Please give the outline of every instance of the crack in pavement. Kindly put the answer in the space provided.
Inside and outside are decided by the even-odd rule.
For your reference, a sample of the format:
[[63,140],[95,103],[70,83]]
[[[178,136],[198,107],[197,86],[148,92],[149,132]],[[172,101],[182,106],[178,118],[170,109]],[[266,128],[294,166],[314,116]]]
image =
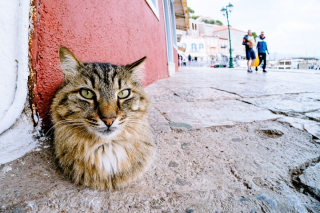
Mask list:
[[[320,155],[319,157],[312,159],[306,162],[292,170],[292,171],[290,174],[292,183],[295,188],[299,193],[308,194],[310,195],[318,201],[320,202],[320,197],[313,192],[308,186],[301,182],[300,178],[299,176],[303,174],[303,170],[304,171],[313,164],[317,164],[320,163]],[[301,193],[301,189],[303,190]]]
[[156,106],[152,106],[161,114],[159,115],[163,116],[168,123],[167,124],[172,131],[174,129],[170,126],[170,122],[171,122],[169,118],[168,119],[166,115],[164,114],[167,114],[160,111],[162,110],[159,110]]
[[242,98],[244,98],[244,97],[234,92],[232,92],[225,90],[220,89],[213,87],[209,87],[212,89],[218,90],[219,91],[226,92],[230,94],[236,95]]
[[[228,92],[226,93],[237,95],[241,97],[242,98],[258,98],[267,97],[276,96],[291,95],[295,95],[308,94],[312,94],[317,92],[301,92],[289,93],[285,93],[269,94],[263,95],[251,96],[245,97],[235,92],[232,92],[225,90],[214,87],[210,87],[210,88],[225,92]],[[317,100],[319,99],[315,99],[313,100]]]
[[233,176],[240,182],[248,189],[252,189],[252,185],[249,183],[243,178],[242,178],[234,168],[230,167],[230,171]]

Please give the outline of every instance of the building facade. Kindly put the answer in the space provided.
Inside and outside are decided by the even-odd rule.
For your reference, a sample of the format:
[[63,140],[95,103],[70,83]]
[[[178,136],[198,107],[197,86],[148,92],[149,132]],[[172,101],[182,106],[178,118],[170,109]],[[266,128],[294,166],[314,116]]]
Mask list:
[[[245,47],[246,46],[242,45],[243,38],[246,33],[245,31],[239,30],[232,27],[230,27],[231,44],[232,50],[232,55],[234,58],[239,57],[245,57]],[[222,54],[226,54],[229,56],[229,37],[228,27],[226,26],[221,26],[219,27],[214,29],[213,34],[214,35],[220,38],[224,38],[224,39],[228,40],[228,42],[224,43],[223,44],[223,52],[220,53]]]
[[[187,32],[182,35],[178,45],[186,51],[180,54],[187,56],[191,55],[193,59],[197,59],[198,62],[202,62],[202,64],[210,63],[212,60],[223,61],[227,61],[230,56],[229,49],[229,41],[228,26],[221,26],[214,24],[207,24],[202,21],[205,19],[210,20],[210,17],[200,17],[196,19],[189,19],[189,28]],[[241,58],[245,57],[245,48],[242,44],[242,40],[245,32],[231,27],[230,29],[232,50],[232,56],[235,58]]]

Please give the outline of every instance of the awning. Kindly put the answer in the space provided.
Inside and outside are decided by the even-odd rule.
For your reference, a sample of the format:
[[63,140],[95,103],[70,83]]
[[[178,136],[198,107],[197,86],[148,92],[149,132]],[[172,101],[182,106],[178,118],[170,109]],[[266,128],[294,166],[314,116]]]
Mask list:
[[178,46],[178,50],[181,50],[179,51],[185,52],[187,50],[185,48]]
[[187,5],[187,0],[177,0],[173,2],[174,6],[175,16],[176,25],[176,29],[183,30],[183,31],[187,31],[189,26],[189,21]]

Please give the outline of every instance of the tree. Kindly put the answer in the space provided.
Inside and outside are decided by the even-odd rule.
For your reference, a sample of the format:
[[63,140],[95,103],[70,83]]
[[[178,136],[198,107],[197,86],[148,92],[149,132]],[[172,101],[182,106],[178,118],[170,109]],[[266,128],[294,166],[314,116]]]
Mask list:
[[255,40],[257,36],[256,32],[252,32],[252,37],[253,35]]
[[211,19],[210,20],[204,19],[203,22],[207,24],[214,24],[217,22],[215,20]]
[[220,26],[224,25],[223,24],[221,21],[217,20],[216,19],[215,23]]
[[191,18],[196,20],[196,19],[200,17],[198,16],[191,16]]
[[196,13],[195,12],[194,10],[189,7],[187,7],[189,15],[192,14]]

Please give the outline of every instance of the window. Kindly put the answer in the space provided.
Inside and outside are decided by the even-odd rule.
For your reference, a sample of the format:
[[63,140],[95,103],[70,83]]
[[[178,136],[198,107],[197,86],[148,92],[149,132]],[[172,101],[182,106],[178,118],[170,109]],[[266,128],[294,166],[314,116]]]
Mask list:
[[194,31],[194,23],[192,23],[192,28]]
[[191,46],[192,51],[197,51],[197,45],[194,43],[192,43]]
[[146,1],[151,9],[152,9],[153,12],[158,19],[159,21],[160,19],[159,13],[158,0],[146,0]]
[[204,48],[204,45],[203,44],[199,44],[199,50]]

